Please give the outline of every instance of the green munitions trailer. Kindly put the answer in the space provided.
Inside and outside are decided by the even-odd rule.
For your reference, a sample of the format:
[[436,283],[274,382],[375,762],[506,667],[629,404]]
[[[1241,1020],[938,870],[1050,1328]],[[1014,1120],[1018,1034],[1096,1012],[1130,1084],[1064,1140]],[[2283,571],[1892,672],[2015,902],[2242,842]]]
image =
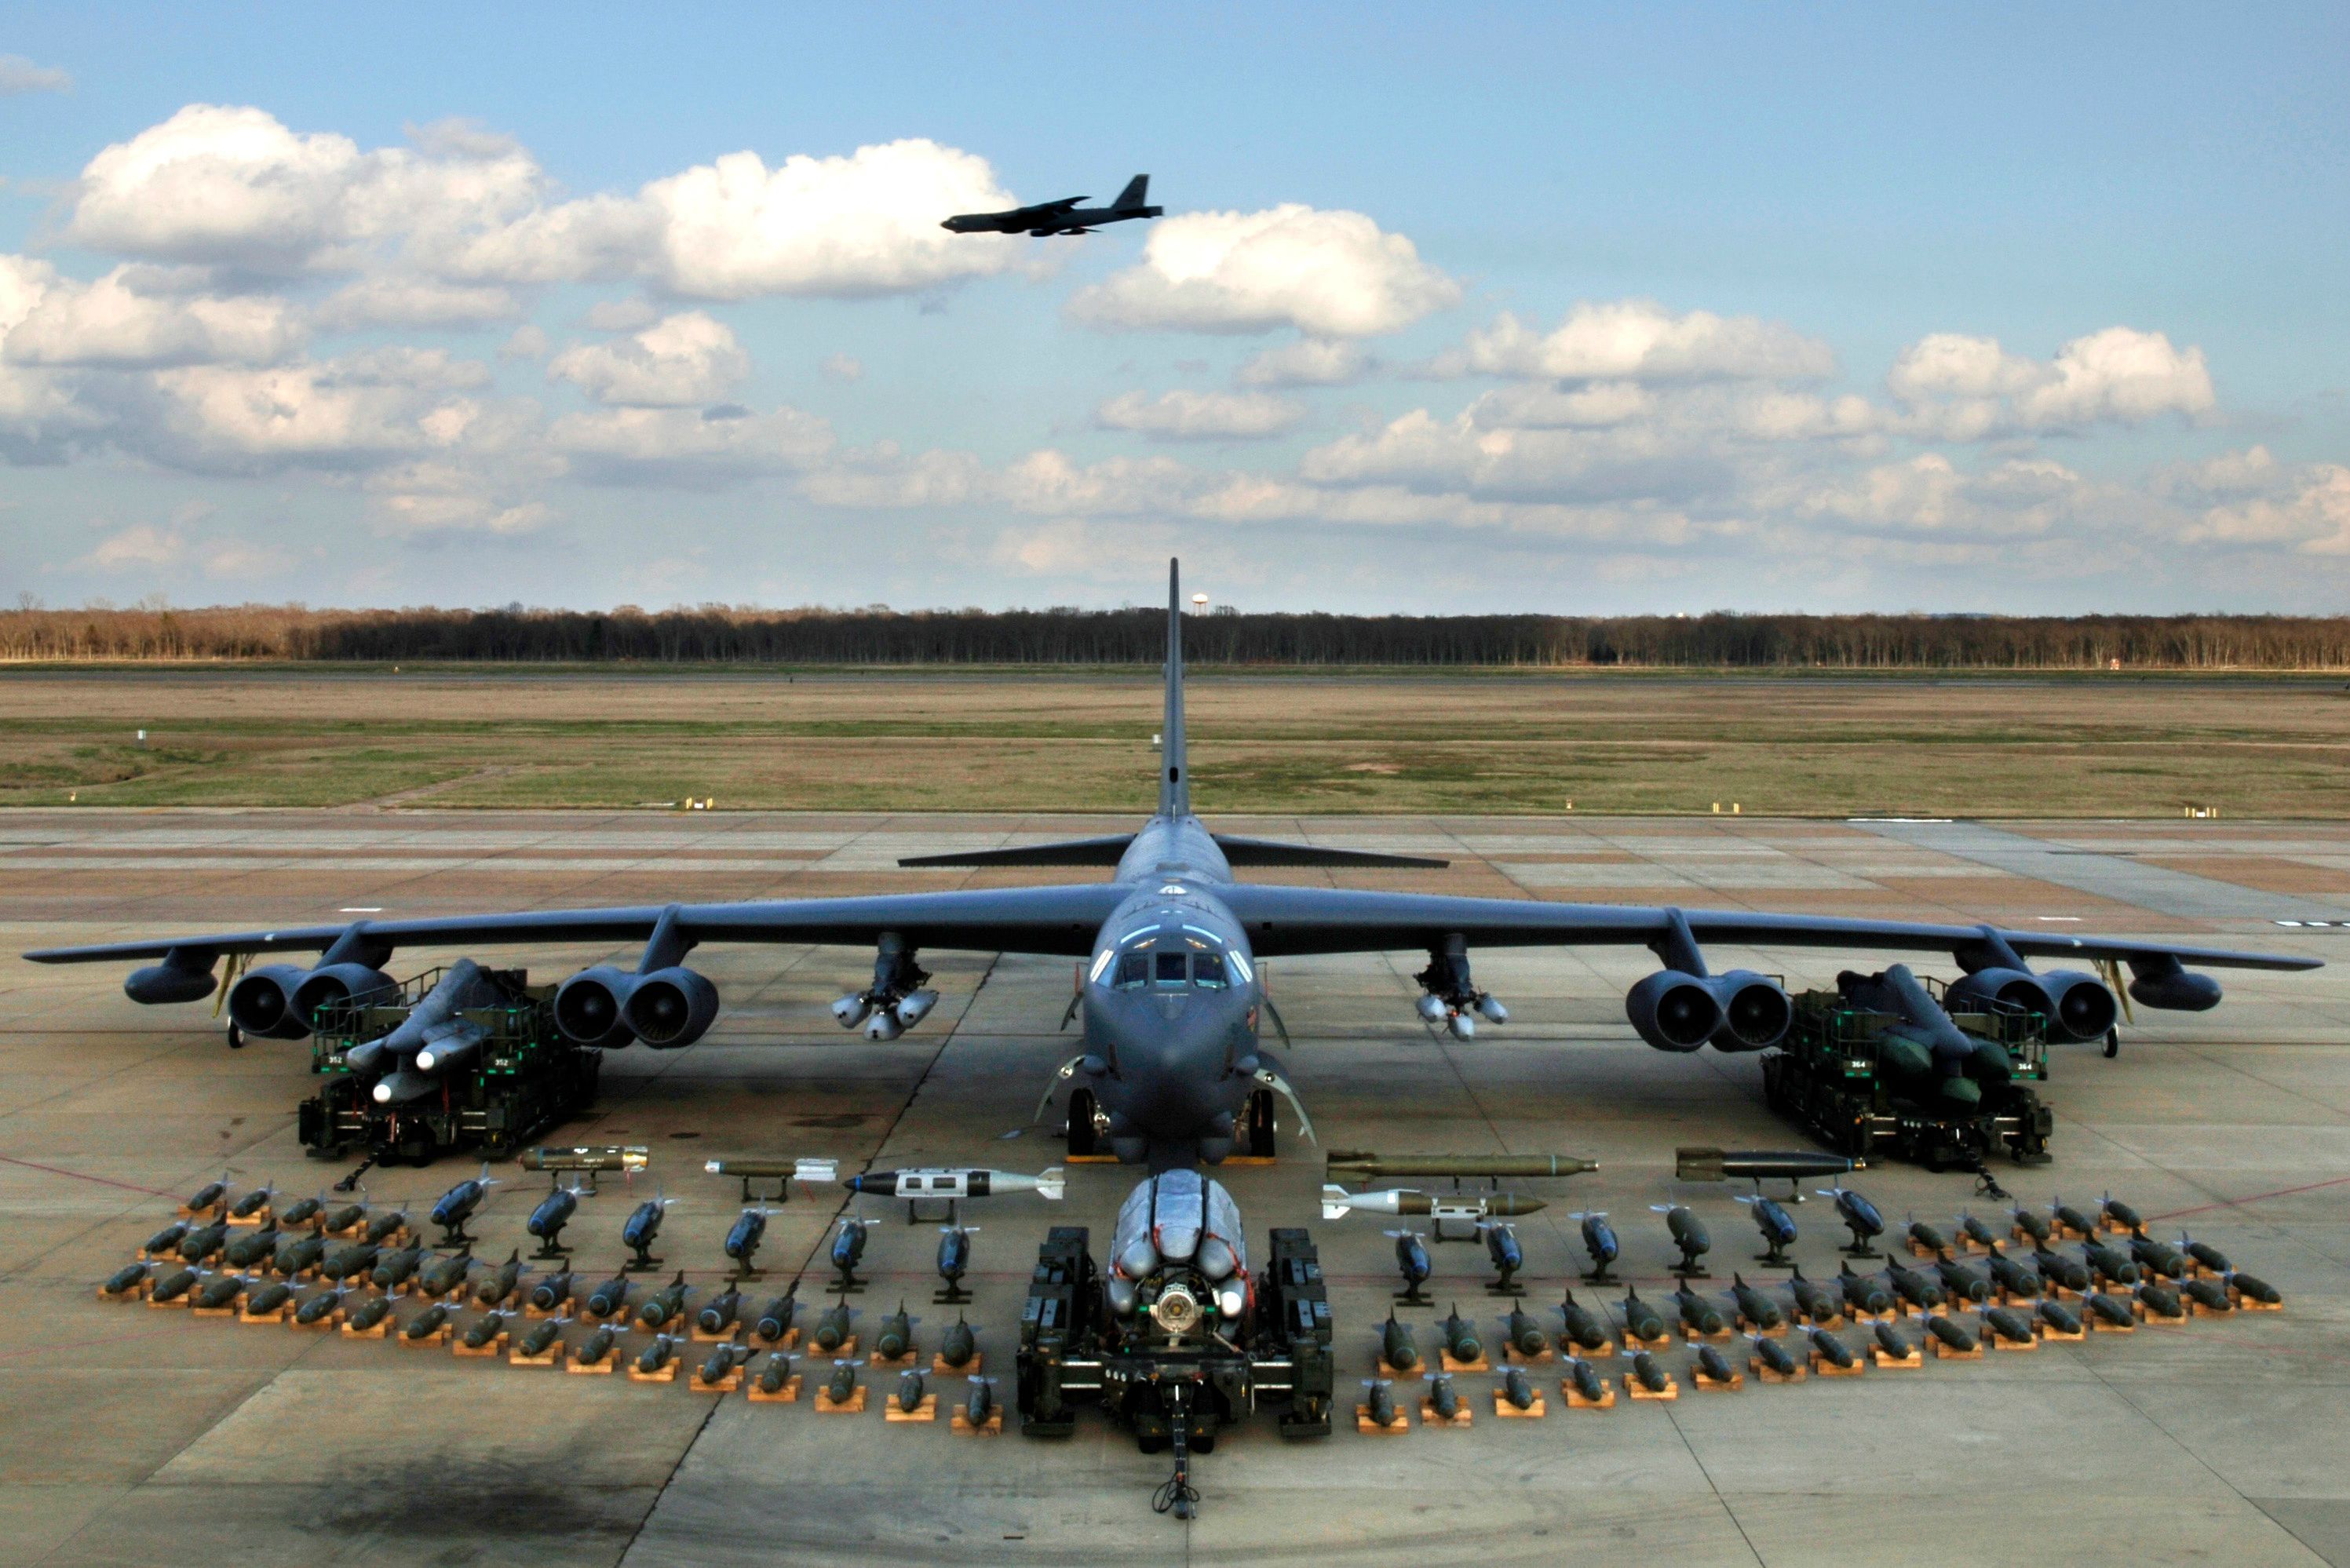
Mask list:
[[354,1148],[367,1150],[378,1162],[427,1164],[441,1154],[473,1148],[497,1158],[587,1107],[595,1097],[602,1053],[567,1041],[555,1026],[552,986],[530,986],[525,970],[485,971],[507,1000],[504,1005],[463,1011],[454,1016],[484,1028],[480,1052],[444,1075],[436,1092],[399,1104],[379,1104],[372,1096],[373,1075],[354,1072],[345,1059],[350,1049],[395,1029],[445,972],[436,968],[399,985],[317,1012],[312,1037],[312,1073],[322,1080],[317,1093],[299,1106],[298,1137],[315,1158],[336,1158]]
[[[2013,1067],[2009,1083],[1984,1089],[1979,1106],[1961,1109],[1902,1092],[1915,1086],[1879,1061],[1887,1034],[1904,1026],[1900,1015],[1858,1008],[1838,991],[1809,991],[1794,997],[1794,1020],[1783,1044],[1762,1058],[1768,1104],[1839,1152],[1856,1158],[1899,1158],[1933,1168],[1976,1168],[1991,1155],[2003,1150],[2020,1164],[2045,1164],[2053,1116],[2033,1086],[2047,1078],[2045,1019],[2005,1003],[1991,1003],[1992,1011],[1950,1011],[1949,1018],[1963,1033],[2003,1046]],[[1944,986],[1930,979],[1924,982],[1938,1002],[1949,1006]]]

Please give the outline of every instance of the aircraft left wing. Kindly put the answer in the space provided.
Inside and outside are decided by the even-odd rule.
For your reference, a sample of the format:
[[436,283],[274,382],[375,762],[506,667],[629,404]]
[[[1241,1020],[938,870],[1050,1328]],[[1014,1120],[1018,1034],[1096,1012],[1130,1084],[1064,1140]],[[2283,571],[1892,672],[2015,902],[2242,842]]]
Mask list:
[[1971,950],[1994,937],[2021,956],[2147,961],[2281,971],[2322,968],[2322,961],[2130,939],[1802,915],[1468,898],[1240,883],[1218,893],[1244,928],[1258,957],[1436,948],[1458,935],[1468,946],[1649,945],[1671,941],[1678,919],[1697,942],[1931,951]]
[[1107,883],[817,899],[543,911],[358,922],[232,933],[204,934],[38,950],[25,954],[32,962],[64,963],[177,956],[180,962],[210,962],[224,954],[323,951],[344,942],[376,949],[538,942],[645,940],[663,923],[688,945],[703,942],[870,944],[889,932],[910,946],[1077,956],[1090,953],[1096,931],[1130,890]]

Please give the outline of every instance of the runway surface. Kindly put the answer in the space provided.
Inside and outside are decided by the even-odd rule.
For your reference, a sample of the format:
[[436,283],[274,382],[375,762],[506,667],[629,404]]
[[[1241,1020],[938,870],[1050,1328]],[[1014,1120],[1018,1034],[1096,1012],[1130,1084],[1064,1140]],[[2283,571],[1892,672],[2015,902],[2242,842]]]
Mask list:
[[[208,1007],[136,1008],[113,968],[36,969],[12,957],[27,947],[137,934],[506,908],[814,895],[976,885],[966,874],[898,870],[898,856],[1131,826],[1128,818],[188,811],[11,813],[0,818],[0,1563],[1868,1563],[1980,1561],[2350,1563],[2350,826],[2218,821],[1973,825],[1700,819],[1218,819],[1232,830],[1452,857],[1447,872],[1336,875],[1346,886],[1803,910],[2218,939],[2330,960],[2315,975],[2221,974],[2229,1001],[2208,1015],[2139,1013],[2117,1061],[2082,1046],[2055,1053],[2054,1166],[1993,1172],[2024,1199],[2125,1197],[2169,1237],[2187,1226],[2283,1290],[2288,1309],[1955,1363],[1569,1415],[1495,1421],[1482,1376],[1461,1379],[1480,1413],[1471,1430],[1284,1445],[1264,1423],[1232,1433],[1195,1469],[1203,1511],[1189,1526],[1149,1511],[1165,1465],[1092,1419],[1067,1443],[993,1440],[612,1379],[571,1376],[93,1300],[93,1287],[206,1179],[314,1192],[348,1168],[303,1159],[293,1109],[310,1086],[307,1045],[225,1050]],[[1669,1289],[1658,1201],[1690,1202],[1713,1229],[1716,1288],[1757,1249],[1731,1189],[1676,1183],[1675,1146],[1787,1147],[1802,1140],[1763,1108],[1754,1058],[1650,1052],[1623,1022],[1622,992],[1651,962],[1640,950],[1480,954],[1477,978],[1511,1004],[1512,1023],[1468,1045],[1432,1036],[1411,1015],[1418,953],[1272,963],[1271,988],[1296,1039],[1287,1064],[1326,1145],[1396,1151],[1565,1152],[1598,1158],[1599,1175],[1522,1187],[1550,1205],[1519,1225],[1539,1315],[1582,1265],[1573,1212],[1610,1210],[1643,1296]],[[737,1187],[700,1169],[707,1157],[754,1153],[1035,1169],[1058,1161],[1057,1116],[1030,1121],[1072,1037],[1055,1033],[1073,980],[1068,961],[925,953],[946,999],[921,1028],[886,1046],[840,1033],[824,1006],[869,973],[870,954],[837,948],[702,951],[728,1006],[712,1037],[686,1052],[611,1054],[599,1110],[551,1140],[650,1145],[654,1165],[635,1187],[676,1198],[662,1240],[698,1287],[716,1280]],[[1279,1164],[1226,1170],[1256,1250],[1272,1224],[1309,1225],[1331,1277],[1344,1392],[1369,1375],[1393,1275],[1382,1220],[1317,1220],[1320,1154],[1289,1130]],[[1062,1206],[1010,1197],[975,1205],[979,1342],[1004,1396],[1028,1267],[1048,1223],[1108,1225],[1134,1172],[1081,1166]],[[953,1313],[929,1305],[936,1230],[877,1203],[865,1324],[907,1300],[927,1349]],[[795,1189],[765,1243],[771,1290],[806,1266],[811,1303],[837,1197]],[[1967,1177],[1888,1166],[1862,1180],[1890,1218],[1992,1211]],[[1482,1247],[1437,1247],[1436,1311],[1416,1314],[1424,1348],[1451,1302],[1500,1330]],[[573,1224],[582,1275],[608,1274],[630,1195],[610,1183]],[[509,1168],[476,1229],[502,1260],[545,1182]],[[1708,956],[1821,986],[1866,955],[1722,950]],[[426,1206],[466,1168],[373,1172],[370,1197]],[[1821,1201],[1797,1210],[1806,1274],[1833,1275],[1841,1230]],[[612,954],[551,948],[516,953],[543,980]],[[454,955],[411,950],[403,972]]]

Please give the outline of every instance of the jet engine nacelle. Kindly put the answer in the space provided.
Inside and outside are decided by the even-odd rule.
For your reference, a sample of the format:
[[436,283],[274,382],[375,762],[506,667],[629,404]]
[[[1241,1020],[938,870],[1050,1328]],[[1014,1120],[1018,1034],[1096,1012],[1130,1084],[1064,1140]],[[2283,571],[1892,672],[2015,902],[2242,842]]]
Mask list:
[[1955,1009],[1970,1001],[1997,1001],[2043,1014],[2048,1019],[2050,1034],[2058,1040],[2083,1041],[2100,1039],[2115,1025],[2119,1011],[2112,993],[2096,976],[2079,971],[2036,973],[2012,969],[1996,968],[1977,971],[1950,985],[1948,1003]]
[[1706,982],[1719,1003],[1722,1022],[1711,1040],[1716,1049],[1727,1052],[1745,1052],[1767,1049],[1783,1041],[1792,1023],[1792,1004],[1783,987],[1772,978],[1749,971],[1731,971]]
[[1665,970],[1646,977],[1633,986],[1626,997],[1627,1016],[1641,1038],[1656,1049],[1675,1052],[1694,1052],[1723,1027],[1722,1008],[1707,980],[1680,971]]
[[720,1000],[715,985],[702,974],[680,965],[639,976],[621,1007],[622,1023],[645,1044],[659,1049],[673,1049],[691,1044],[707,1032],[719,1012]]
[[275,964],[254,969],[242,977],[230,991],[226,1004],[230,1017],[247,1037],[295,1040],[309,1035],[312,1011],[364,992],[394,986],[390,977],[364,964],[344,963],[307,970],[293,964]]
[[208,957],[199,965],[187,961],[168,959],[162,963],[140,969],[128,977],[124,984],[125,995],[142,1004],[182,1003],[198,1001],[212,994],[218,984],[213,972],[213,961]]
[[630,1044],[636,1037],[624,1017],[623,1009],[640,977],[615,966],[600,964],[573,975],[559,986],[555,1001],[555,1016],[558,1029],[570,1040],[583,1045],[615,1047]]
[[2174,956],[2163,955],[2155,958],[2129,960],[2133,976],[2127,990],[2134,1000],[2151,1009],[2204,1012],[2219,1004],[2223,992],[2219,982],[2208,976],[2186,971]]

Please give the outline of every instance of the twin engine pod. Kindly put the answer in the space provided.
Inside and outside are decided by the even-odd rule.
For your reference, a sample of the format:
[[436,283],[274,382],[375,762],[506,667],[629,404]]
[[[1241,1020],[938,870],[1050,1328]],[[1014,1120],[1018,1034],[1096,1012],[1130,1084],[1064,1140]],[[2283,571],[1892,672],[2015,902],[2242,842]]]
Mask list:
[[1111,1314],[1138,1331],[1172,1343],[1199,1338],[1214,1330],[1233,1335],[1252,1304],[1241,1216],[1226,1188],[1191,1170],[1170,1170],[1139,1183],[1121,1206],[1115,1231],[1105,1294]]
[[[341,962],[308,969],[288,964],[267,965],[247,971],[230,990],[225,1005],[232,1020],[248,1037],[292,1040],[306,1038],[311,1032],[311,1020],[317,1010],[375,992],[396,991],[398,982],[379,969],[360,962]],[[132,977],[135,981],[153,971],[143,971]]]
[[[2117,1021],[2117,1001],[2097,977],[2082,971],[2033,972],[2010,968],[1985,968],[1962,977],[1949,986],[1945,1004],[1954,1010],[1993,1001],[2044,1016],[2050,1038],[2075,1043],[2103,1038]],[[2219,1000],[2217,984],[2180,970],[2176,979],[2209,986],[2211,1002]],[[2139,995],[2144,979],[2133,983],[2132,995]],[[2149,1006],[2177,1005],[2148,1001]]]
[[556,1024],[567,1038],[585,1046],[618,1047],[637,1039],[656,1049],[680,1048],[699,1040],[715,1022],[721,1002],[714,984],[699,972],[677,964],[641,974],[601,964],[573,975],[559,987],[555,1002]]
[[1627,1016],[1642,1039],[1656,1049],[1679,1053],[1693,1052],[1710,1041],[1719,1050],[1733,1052],[1760,1051],[1776,1044],[1784,1037],[1794,1019],[1791,1001],[1778,981],[1752,971],[1733,971],[1716,976],[1704,976],[1668,969],[1643,978],[1626,997]]

